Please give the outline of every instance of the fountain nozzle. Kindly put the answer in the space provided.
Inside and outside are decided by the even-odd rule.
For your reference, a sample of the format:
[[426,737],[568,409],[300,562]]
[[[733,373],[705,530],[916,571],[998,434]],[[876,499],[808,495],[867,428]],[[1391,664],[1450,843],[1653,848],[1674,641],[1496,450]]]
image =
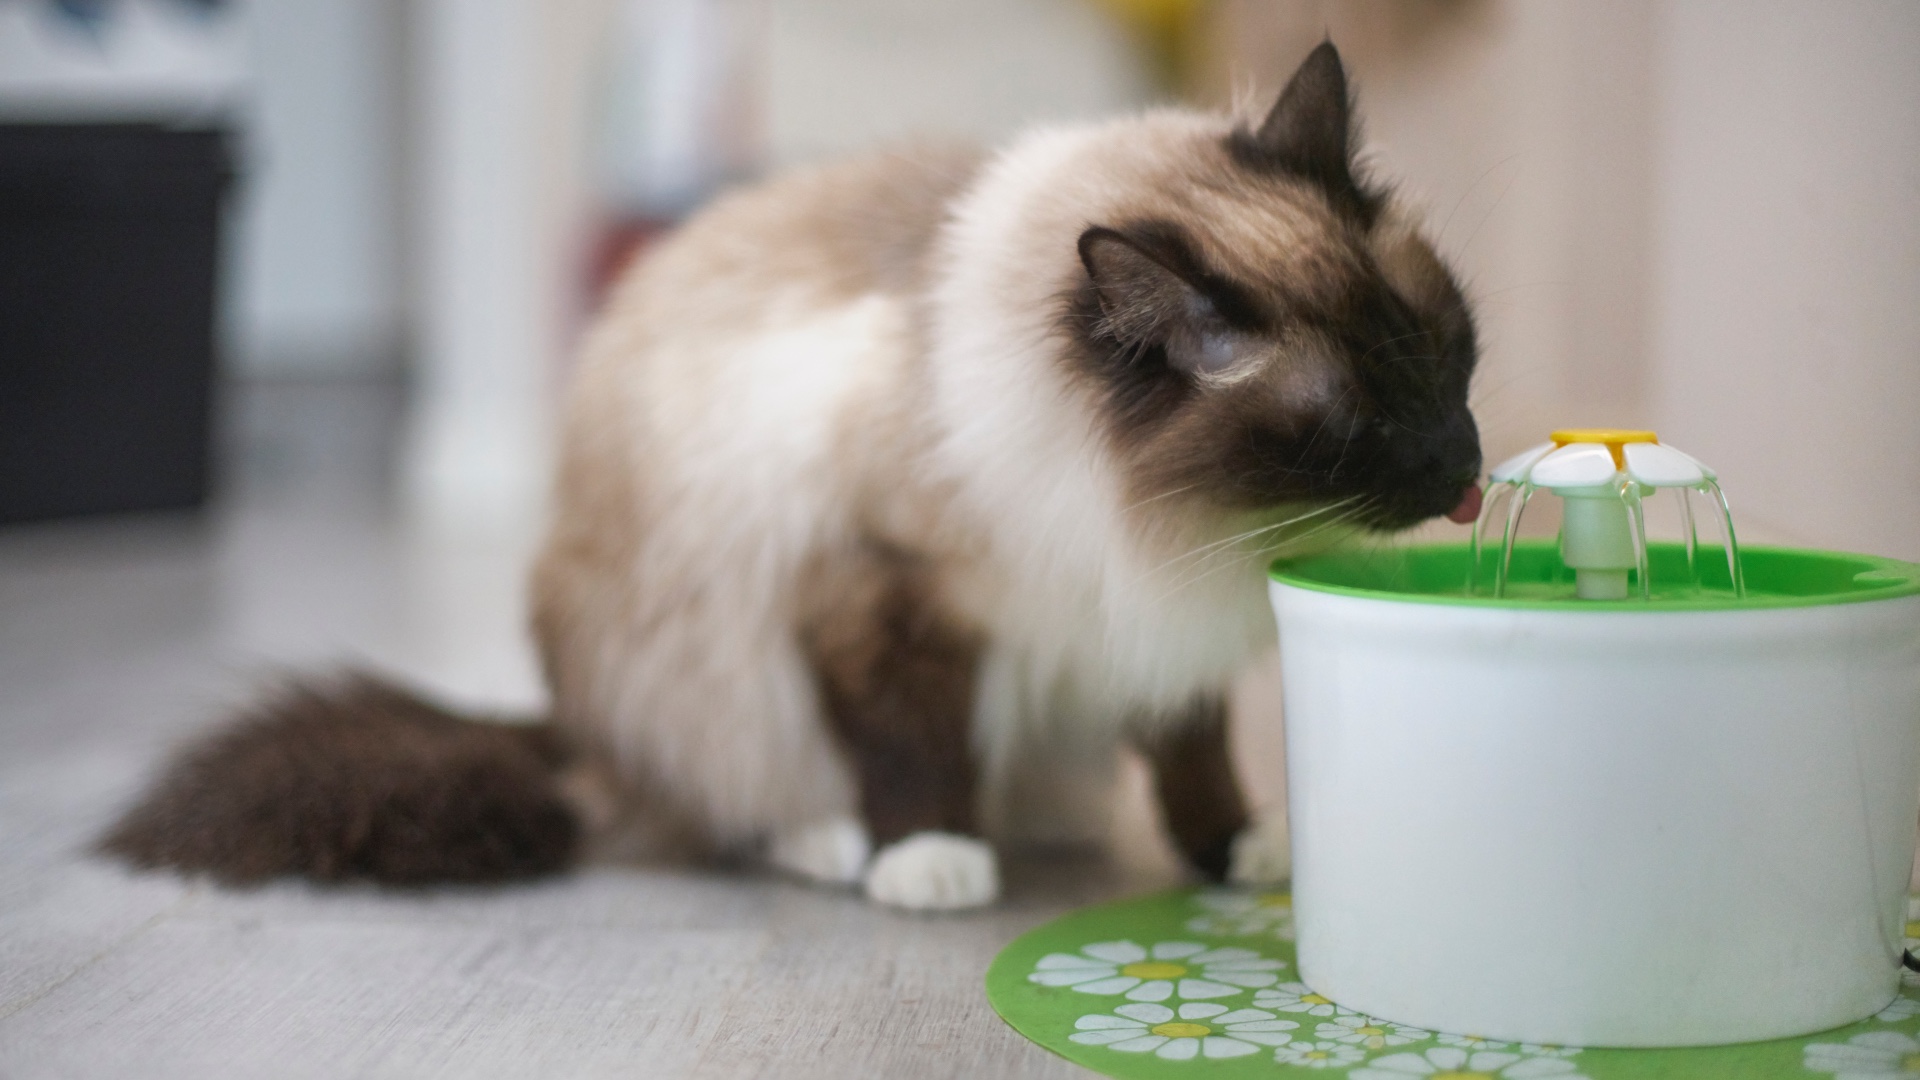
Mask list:
[[[1559,546],[1563,563],[1574,571],[1577,597],[1592,600],[1624,600],[1629,594],[1632,573],[1637,571],[1643,599],[1649,594],[1642,498],[1661,488],[1679,488],[1688,528],[1687,547],[1690,570],[1693,562],[1692,510],[1686,502],[1687,490],[1707,491],[1719,500],[1727,530],[1731,573],[1736,594],[1743,590],[1731,535],[1731,525],[1713,470],[1684,453],[1660,443],[1655,432],[1623,429],[1565,429],[1553,432],[1550,440],[1503,463],[1490,472],[1491,484],[1510,490],[1509,515],[1496,594],[1504,593],[1506,559],[1520,513],[1535,490],[1546,489],[1563,499],[1564,513]],[[1474,562],[1478,570],[1481,530],[1496,500],[1487,498],[1488,509],[1475,529]]]

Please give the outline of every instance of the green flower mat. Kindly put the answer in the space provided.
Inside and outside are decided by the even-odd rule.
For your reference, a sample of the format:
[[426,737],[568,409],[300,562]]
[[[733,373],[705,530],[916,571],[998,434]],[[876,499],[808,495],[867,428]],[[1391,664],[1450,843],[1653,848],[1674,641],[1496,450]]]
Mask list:
[[[1900,998],[1871,1020],[1808,1037],[1722,1047],[1669,1050],[1610,1050],[1509,1043],[1411,1028],[1345,1010],[1297,981],[1290,897],[1286,894],[1205,889],[1175,891],[1083,909],[1027,933],[1000,952],[986,976],[990,1004],[1014,1029],[1053,1052],[1104,1074],[1125,1078],[1304,1078],[1368,1080],[1623,1080],[1798,1077],[1867,1080],[1920,1078],[1920,979],[1909,973]],[[1920,923],[1908,923],[1909,947],[1919,947]]]

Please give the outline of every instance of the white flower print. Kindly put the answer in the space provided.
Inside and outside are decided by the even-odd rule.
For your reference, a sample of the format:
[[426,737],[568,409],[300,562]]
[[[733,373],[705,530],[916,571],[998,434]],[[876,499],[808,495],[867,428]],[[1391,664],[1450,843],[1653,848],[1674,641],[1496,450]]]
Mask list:
[[1807,1045],[1804,1050],[1804,1065],[1810,1071],[1834,1074],[1837,1080],[1907,1080],[1920,1075],[1920,1042],[1907,1035],[1890,1031],[1875,1031],[1854,1036],[1844,1044],[1816,1043]]
[[1903,996],[1895,998],[1885,1009],[1874,1015],[1874,1019],[1883,1022],[1897,1022],[1910,1019],[1920,1014],[1920,1001]]
[[1254,1002],[1255,1007],[1266,1008],[1288,1013],[1302,1013],[1313,1016],[1330,1017],[1340,1010],[1330,999],[1314,992],[1302,982],[1288,982],[1273,988],[1257,991]]
[[1283,892],[1251,892],[1243,890],[1213,889],[1196,893],[1192,900],[1206,912],[1188,921],[1185,927],[1192,932],[1225,936],[1270,936],[1282,940],[1294,940],[1291,895]]
[[[1517,1048],[1520,1053],[1530,1056],[1560,1058],[1570,1058],[1579,1054],[1582,1048],[1566,1046],[1555,1044],[1542,1044],[1522,1043]],[[1488,1044],[1502,1046],[1506,1044]]]
[[1123,940],[1086,945],[1079,954],[1055,953],[1042,957],[1028,980],[1043,986],[1065,986],[1090,994],[1121,994],[1133,1001],[1158,1002],[1173,997],[1189,1000],[1218,998],[1273,984],[1285,963],[1244,948],[1214,948],[1191,942],[1160,942],[1149,947]]
[[1404,1026],[1357,1013],[1344,1012],[1337,1015],[1330,1021],[1320,1023],[1315,1030],[1315,1038],[1364,1047],[1368,1050],[1377,1050],[1392,1046],[1398,1046],[1430,1038],[1434,1033],[1421,1029]]
[[1470,1050],[1485,1050],[1506,1049],[1511,1047],[1512,1043],[1490,1040],[1482,1036],[1472,1035],[1440,1034],[1437,1039],[1440,1044]]
[[1552,1056],[1527,1056],[1514,1052],[1485,1050],[1473,1051],[1458,1047],[1442,1046],[1419,1053],[1402,1053],[1375,1058],[1349,1073],[1350,1080],[1405,1080],[1409,1077],[1446,1077],[1450,1080],[1586,1080],[1569,1060]]
[[1118,1006],[1110,1014],[1092,1014],[1079,1017],[1071,1041],[1087,1045],[1104,1045],[1116,1051],[1136,1053],[1151,1052],[1162,1059],[1176,1060],[1233,1058],[1255,1053],[1263,1046],[1279,1046],[1288,1042],[1297,1024],[1257,1009],[1228,1010],[1227,1006],[1209,1002],[1186,1002],[1176,1010],[1158,1004],[1142,1002]]
[[1363,1051],[1356,1047],[1328,1041],[1292,1042],[1277,1048],[1274,1055],[1277,1063],[1314,1069],[1343,1068],[1359,1063],[1365,1055]]

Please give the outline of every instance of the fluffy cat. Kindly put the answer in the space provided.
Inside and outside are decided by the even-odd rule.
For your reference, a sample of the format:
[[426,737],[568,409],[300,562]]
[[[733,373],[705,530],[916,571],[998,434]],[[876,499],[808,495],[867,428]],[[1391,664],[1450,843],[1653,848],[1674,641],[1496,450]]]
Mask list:
[[533,626],[554,703],[550,727],[482,729],[366,681],[294,692],[185,756],[106,841],[122,855],[247,880],[287,872],[400,881],[504,878],[563,866],[588,832],[633,820],[719,850],[759,850],[775,865],[906,908],[963,908],[994,900],[999,876],[983,823],[1021,775],[1133,743],[1150,762],[1172,839],[1199,872],[1255,881],[1287,874],[1284,816],[1251,824],[1226,754],[1225,688],[1274,639],[1262,570],[1276,539],[1349,529],[1396,530],[1470,504],[1481,458],[1466,393],[1476,354],[1472,317],[1453,279],[1402,207],[1355,173],[1347,80],[1331,43],[1316,48],[1260,123],[1177,109],[1030,135],[994,155],[918,149],[795,174],[722,198],[647,256],[618,289],[589,337],[566,411],[553,523],[533,575]]

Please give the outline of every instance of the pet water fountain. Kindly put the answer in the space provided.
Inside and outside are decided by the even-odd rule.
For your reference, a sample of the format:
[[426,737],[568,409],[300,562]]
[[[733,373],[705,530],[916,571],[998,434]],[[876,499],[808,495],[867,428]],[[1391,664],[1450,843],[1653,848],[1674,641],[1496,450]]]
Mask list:
[[[1407,1025],[1505,1040],[1598,1047],[1678,1047],[1784,1038],[1856,1022],[1888,1006],[1900,986],[1906,901],[1920,802],[1920,565],[1824,551],[1738,546],[1714,471],[1642,431],[1568,431],[1499,467],[1471,543],[1338,551],[1276,565],[1271,585],[1283,657],[1299,979],[1339,1006]],[[1544,490],[1562,501],[1558,542],[1518,539],[1527,504]],[[1683,525],[1679,542],[1647,542],[1644,509],[1662,489],[1675,493]],[[1720,552],[1700,546],[1693,509],[1703,499],[1718,527]]]

